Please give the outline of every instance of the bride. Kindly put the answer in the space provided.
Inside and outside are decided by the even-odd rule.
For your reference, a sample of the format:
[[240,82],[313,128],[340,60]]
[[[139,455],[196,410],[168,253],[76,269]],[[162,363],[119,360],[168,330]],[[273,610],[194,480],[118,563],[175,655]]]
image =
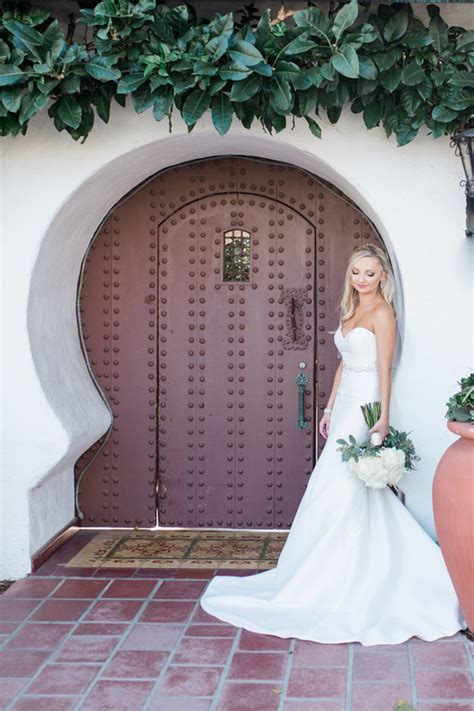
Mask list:
[[[336,346],[342,356],[319,430],[327,442],[310,478],[275,568],[244,577],[219,575],[212,579],[201,599],[203,609],[219,619],[254,632],[326,643],[359,642],[364,645],[399,644],[413,636],[429,641],[454,634],[466,626],[439,548],[389,488],[369,489],[350,472],[337,450],[336,440],[352,434],[358,439],[366,439],[368,433],[379,432],[383,440],[389,430],[392,364],[396,338],[396,316],[393,305],[394,279],[387,255],[379,246],[365,245],[356,249],[349,259],[341,304],[341,323],[334,336]],[[376,400],[381,402],[381,417],[368,432],[359,405]]]

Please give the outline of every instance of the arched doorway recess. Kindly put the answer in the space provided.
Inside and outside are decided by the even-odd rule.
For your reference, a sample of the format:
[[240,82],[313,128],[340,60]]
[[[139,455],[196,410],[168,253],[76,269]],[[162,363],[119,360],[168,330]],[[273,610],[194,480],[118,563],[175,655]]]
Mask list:
[[[85,258],[79,304],[85,349],[90,367],[113,412],[113,429],[82,456],[75,467],[81,482],[79,500],[86,526],[153,526],[157,523],[167,526],[245,528],[289,528],[322,444],[317,438],[317,421],[328,396],[337,356],[331,333],[337,327],[337,308],[345,262],[356,244],[382,241],[372,224],[352,201],[328,183],[292,166],[242,157],[222,157],[178,166],[156,175],[119,203],[111,212],[93,240]],[[297,375],[307,375],[308,383],[298,382]]]

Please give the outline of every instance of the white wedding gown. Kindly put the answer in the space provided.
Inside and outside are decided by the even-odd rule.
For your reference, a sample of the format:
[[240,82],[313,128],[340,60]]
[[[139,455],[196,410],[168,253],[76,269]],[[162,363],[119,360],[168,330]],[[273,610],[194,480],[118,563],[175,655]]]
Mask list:
[[[219,619],[254,632],[326,643],[359,642],[364,645],[398,644],[413,636],[429,641],[454,634],[467,626],[439,548],[389,488],[369,489],[350,472],[337,449],[336,439],[352,434],[358,439],[367,437],[367,428],[359,405],[380,399],[376,360],[376,339],[372,331],[358,326],[343,336],[340,327],[335,333],[335,343],[343,358],[344,366],[332,414],[328,439],[309,480],[286,541],[275,568],[246,576],[218,575],[211,580],[200,601],[204,610]],[[410,427],[408,421],[400,427]]]

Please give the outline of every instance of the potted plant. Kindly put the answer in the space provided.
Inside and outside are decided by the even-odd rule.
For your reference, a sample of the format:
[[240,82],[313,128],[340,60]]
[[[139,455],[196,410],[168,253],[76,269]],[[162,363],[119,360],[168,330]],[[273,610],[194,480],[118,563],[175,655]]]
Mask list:
[[433,507],[435,523],[440,547],[468,626],[466,633],[470,639],[474,639],[474,597],[472,593],[472,582],[474,578],[474,519],[473,502],[474,480],[474,372],[467,377],[463,378],[458,382],[460,389],[448,401],[446,414],[449,430],[460,437],[446,451],[438,464],[433,483]]

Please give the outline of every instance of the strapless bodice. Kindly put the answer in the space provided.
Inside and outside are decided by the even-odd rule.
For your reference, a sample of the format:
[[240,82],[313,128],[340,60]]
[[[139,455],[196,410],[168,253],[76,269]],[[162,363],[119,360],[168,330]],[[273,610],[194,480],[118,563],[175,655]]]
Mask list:
[[344,365],[344,369],[353,372],[377,372],[377,354],[375,334],[367,328],[361,327],[353,327],[344,337],[340,326],[335,333],[334,338],[334,342],[342,357]]

